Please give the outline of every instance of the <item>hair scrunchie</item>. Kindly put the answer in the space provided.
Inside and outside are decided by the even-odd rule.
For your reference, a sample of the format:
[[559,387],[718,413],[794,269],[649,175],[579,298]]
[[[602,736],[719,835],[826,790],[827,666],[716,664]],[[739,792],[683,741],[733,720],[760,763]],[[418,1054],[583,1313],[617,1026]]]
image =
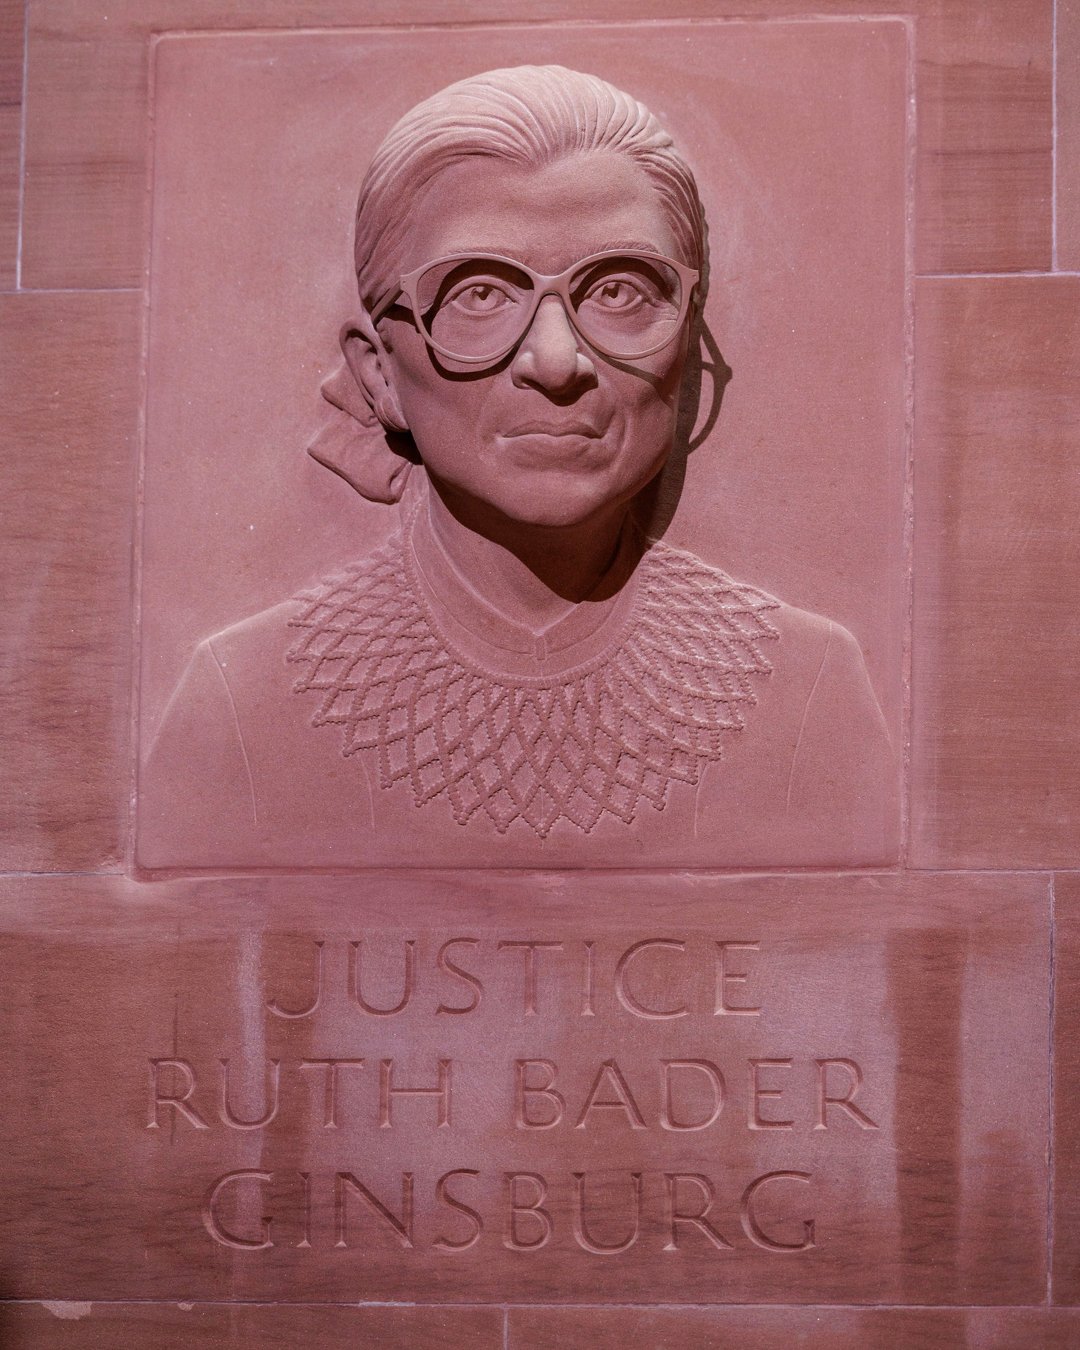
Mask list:
[[308,447],[307,453],[316,461],[340,476],[369,501],[390,504],[397,502],[403,494],[414,460],[407,456],[412,443],[407,436],[387,431],[372,409],[363,390],[357,383],[347,363],[343,365],[323,383],[320,393],[333,410],[330,420],[321,428]]

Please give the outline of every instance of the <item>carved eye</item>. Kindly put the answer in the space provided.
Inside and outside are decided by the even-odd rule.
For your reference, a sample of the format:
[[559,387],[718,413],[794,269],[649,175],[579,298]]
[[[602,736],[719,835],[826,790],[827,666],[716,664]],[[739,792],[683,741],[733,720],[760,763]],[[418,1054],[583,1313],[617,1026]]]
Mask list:
[[639,281],[628,277],[607,277],[590,289],[585,297],[586,301],[610,311],[627,311],[647,302],[650,298]]
[[467,313],[478,316],[493,314],[517,302],[515,297],[502,287],[491,280],[478,281],[474,280],[455,289],[444,300],[443,305],[451,304]]

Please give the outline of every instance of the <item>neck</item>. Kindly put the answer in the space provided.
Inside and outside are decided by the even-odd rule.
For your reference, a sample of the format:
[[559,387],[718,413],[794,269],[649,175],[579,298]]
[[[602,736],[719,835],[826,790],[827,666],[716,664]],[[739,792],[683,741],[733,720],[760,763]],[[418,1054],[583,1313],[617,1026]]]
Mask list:
[[428,496],[428,519],[434,537],[459,574],[486,604],[537,634],[564,616],[575,603],[609,599],[625,580],[621,568],[613,569],[629,512],[626,503],[607,510],[579,525],[551,527],[522,524],[461,496],[433,481]]

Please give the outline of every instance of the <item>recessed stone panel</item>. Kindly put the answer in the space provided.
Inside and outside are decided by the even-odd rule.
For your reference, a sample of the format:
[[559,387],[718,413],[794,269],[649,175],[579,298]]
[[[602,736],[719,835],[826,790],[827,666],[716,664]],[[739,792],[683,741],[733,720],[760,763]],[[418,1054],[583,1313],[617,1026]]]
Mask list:
[[[151,873],[217,868],[398,866],[883,866],[898,856],[906,572],[904,553],[907,30],[901,21],[680,22],[639,25],[163,38],[156,46],[154,212],[144,521],[137,866]],[[708,254],[690,247],[671,314],[687,331],[681,377],[661,350],[616,364],[580,309],[575,312],[589,387],[554,393],[517,369],[534,358],[521,333],[495,365],[436,342],[417,370],[462,360],[426,392],[395,375],[411,439],[405,459],[376,446],[357,373],[356,276],[349,239],[357,186],[393,121],[452,81],[527,60],[596,73],[650,108],[697,178],[708,229]],[[496,157],[497,133],[456,127],[472,148],[415,200],[408,243],[375,244],[359,280],[381,334],[403,311],[387,288],[418,262],[469,249],[551,273],[631,237],[671,254],[655,184],[626,154],[569,151],[528,169]],[[560,556],[574,556],[586,517],[602,532],[631,498],[648,547],[615,530],[588,598],[568,581],[546,583],[560,604],[542,615],[513,580],[531,528],[560,528]],[[589,136],[589,99],[566,74],[503,76],[539,109],[552,98],[562,110],[545,133]],[[469,536],[508,534],[500,557],[464,556],[450,536],[476,510],[498,518]],[[664,408],[674,421],[660,485],[639,490],[658,463],[648,429]],[[357,237],[384,240],[374,188]],[[621,435],[620,481],[603,459]]]

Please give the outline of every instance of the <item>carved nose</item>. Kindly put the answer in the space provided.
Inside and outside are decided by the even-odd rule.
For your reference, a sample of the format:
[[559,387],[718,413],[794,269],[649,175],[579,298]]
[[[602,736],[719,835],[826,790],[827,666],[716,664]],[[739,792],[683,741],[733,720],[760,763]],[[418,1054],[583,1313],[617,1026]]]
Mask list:
[[531,387],[553,394],[566,394],[577,389],[596,385],[596,372],[592,360],[581,349],[578,337],[558,296],[548,295],[541,302],[529,328],[517,349],[510,368],[513,383],[518,387]]

